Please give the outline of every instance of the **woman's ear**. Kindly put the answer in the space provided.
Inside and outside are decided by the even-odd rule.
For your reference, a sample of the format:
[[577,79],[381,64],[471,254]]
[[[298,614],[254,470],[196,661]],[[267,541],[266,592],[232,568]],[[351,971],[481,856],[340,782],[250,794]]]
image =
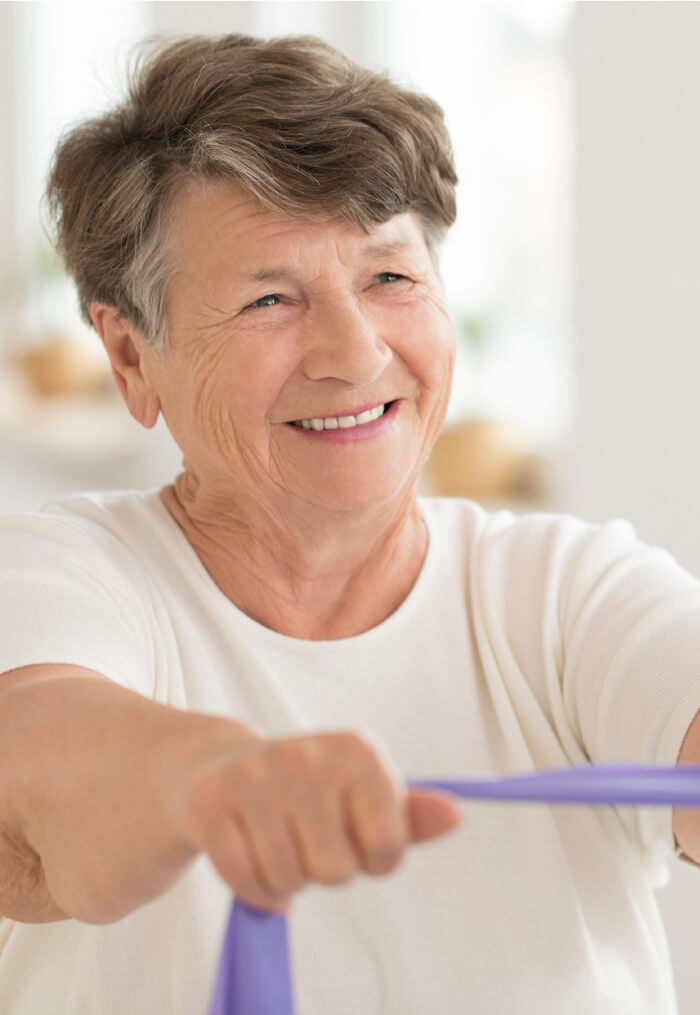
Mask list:
[[102,341],[110,361],[112,372],[119,390],[132,416],[146,428],[154,427],[160,412],[160,401],[147,368],[150,349],[141,333],[112,306],[92,302],[89,309],[90,317]]

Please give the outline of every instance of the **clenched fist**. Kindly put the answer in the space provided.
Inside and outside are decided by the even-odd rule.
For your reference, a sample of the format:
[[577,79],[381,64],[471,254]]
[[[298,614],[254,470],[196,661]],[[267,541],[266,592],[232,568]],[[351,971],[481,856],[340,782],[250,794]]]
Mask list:
[[422,842],[450,831],[461,821],[461,809],[446,795],[430,791],[407,791],[391,758],[372,738],[344,730],[274,740],[254,739],[195,775],[185,797],[182,833],[194,849],[206,852],[219,873],[242,901],[258,909],[282,912],[289,906],[290,896],[311,881],[332,886],[352,879],[358,871],[375,876],[391,873],[399,865],[408,844]]

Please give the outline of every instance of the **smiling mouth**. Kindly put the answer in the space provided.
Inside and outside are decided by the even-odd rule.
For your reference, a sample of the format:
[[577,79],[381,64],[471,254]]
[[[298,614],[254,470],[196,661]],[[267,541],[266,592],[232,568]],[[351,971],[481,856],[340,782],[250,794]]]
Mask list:
[[306,430],[313,430],[350,429],[365,425],[381,417],[391,406],[394,402],[388,402],[371,409],[365,410],[355,415],[320,417],[299,420],[290,422],[289,425]]

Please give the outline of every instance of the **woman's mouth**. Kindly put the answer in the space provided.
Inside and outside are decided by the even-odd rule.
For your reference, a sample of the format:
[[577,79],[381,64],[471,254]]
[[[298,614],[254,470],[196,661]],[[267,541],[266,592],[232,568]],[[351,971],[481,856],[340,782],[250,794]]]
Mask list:
[[306,436],[324,439],[331,439],[335,442],[346,442],[376,435],[383,430],[397,412],[398,400],[393,400],[353,414],[333,416],[316,417],[292,421],[288,425]]
[[356,415],[351,415],[320,417],[293,421],[291,425],[305,429],[318,431],[326,429],[351,429],[357,426],[365,425],[382,416],[386,410],[391,403],[381,404],[371,409],[362,411]]

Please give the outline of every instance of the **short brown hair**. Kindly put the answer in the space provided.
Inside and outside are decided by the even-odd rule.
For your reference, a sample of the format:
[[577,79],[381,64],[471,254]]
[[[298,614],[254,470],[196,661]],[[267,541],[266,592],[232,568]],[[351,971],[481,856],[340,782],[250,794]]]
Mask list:
[[53,157],[46,194],[56,244],[77,286],[81,311],[87,322],[92,300],[115,306],[159,350],[167,345],[168,240],[175,194],[186,180],[238,182],[268,208],[303,217],[323,217],[351,221],[366,230],[402,211],[417,211],[432,251],[454,220],[456,176],[450,143],[440,107],[430,98],[395,85],[387,76],[360,67],[324,41],[308,36],[261,40],[239,35],[146,41],[131,72],[126,100],[112,111],[77,125],[62,138]]

